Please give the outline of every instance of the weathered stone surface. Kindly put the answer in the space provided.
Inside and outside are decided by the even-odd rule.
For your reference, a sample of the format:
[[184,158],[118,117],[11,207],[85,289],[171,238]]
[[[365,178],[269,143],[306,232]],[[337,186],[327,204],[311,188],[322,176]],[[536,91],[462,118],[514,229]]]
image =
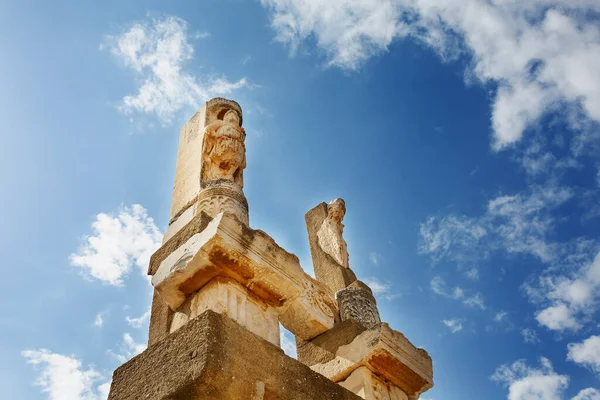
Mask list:
[[277,346],[280,346],[280,334],[278,316],[276,310],[250,294],[247,289],[232,279],[217,277],[212,280],[198,292],[187,298],[186,302],[175,312],[169,332],[174,332],[190,320],[209,310],[225,315],[258,336]]
[[362,366],[366,366],[380,378],[390,382],[408,395],[417,395],[427,390],[433,386],[433,372],[431,359],[425,350],[414,347],[401,333],[391,329],[387,324],[383,323],[376,329],[365,331],[358,336],[349,344],[341,347],[337,350],[335,359],[324,363],[314,365],[310,368],[337,382],[344,380],[355,370]]
[[[237,102],[225,99],[216,98],[205,103],[195,115],[181,128],[169,227],[165,235],[165,241],[170,238],[190,220],[194,212],[200,213],[203,209],[194,209],[204,183],[211,180],[230,180],[238,186],[240,191],[243,186],[243,170],[245,166],[245,133],[242,127],[242,110]],[[177,222],[181,218],[182,222]]]
[[190,239],[194,235],[203,231],[212,219],[211,217],[204,213],[200,213],[192,218],[185,226],[176,232],[169,240],[165,241],[161,247],[151,256],[148,271],[148,275],[154,275],[162,261],[174,251],[180,247]]
[[345,380],[338,383],[342,386],[366,400],[406,400],[408,399],[407,395],[398,388],[378,378],[366,367],[359,367],[351,373],[351,375]]
[[340,319],[343,321],[352,320],[358,322],[367,329],[372,329],[381,323],[381,322],[375,299],[370,288],[358,281],[356,281],[348,287],[340,290],[335,295],[340,314]]
[[313,339],[306,341],[296,337],[297,359],[301,362],[308,366],[327,362],[333,360],[339,347],[351,343],[354,338],[364,331],[365,327],[358,323],[352,320],[348,320],[340,323],[336,323],[334,327]]
[[185,301],[187,296],[202,288],[208,281],[217,276],[230,277],[246,287],[254,295],[277,310],[280,322],[289,330],[303,339],[310,339],[333,327],[337,308],[332,294],[326,287],[309,276],[302,270],[297,257],[278,246],[272,238],[263,232],[251,229],[230,214],[219,214],[206,227],[202,232],[195,234],[163,260],[152,279],[152,283],[173,311]]
[[359,397],[286,355],[277,347],[258,337],[223,315],[207,311],[117,369],[114,373],[109,400],[238,400],[242,399],[263,400],[359,400]]
[[305,217],[312,259],[316,278],[321,282],[328,286],[334,293],[344,288],[356,280],[356,276],[348,266],[348,254],[345,249],[346,245],[342,236],[343,226],[341,223],[341,219],[337,211],[340,207],[335,208],[330,216],[331,208],[325,203],[321,203],[306,213]]
[[149,337],[148,344],[149,346],[165,338],[169,334],[173,316],[173,311],[169,308],[168,304],[161,299],[156,290],[154,290],[151,309],[149,329]]

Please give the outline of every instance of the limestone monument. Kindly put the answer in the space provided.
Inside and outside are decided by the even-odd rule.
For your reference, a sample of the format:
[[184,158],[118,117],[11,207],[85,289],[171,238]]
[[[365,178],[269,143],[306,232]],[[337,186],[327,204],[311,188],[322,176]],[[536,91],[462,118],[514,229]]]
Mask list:
[[[154,287],[148,349],[114,371],[109,400],[155,399],[160,400],[240,399],[259,400],[323,400],[328,399],[415,400],[433,385],[432,360],[425,351],[415,347],[400,333],[381,322],[375,299],[369,287],[357,279],[351,268],[342,223],[347,208],[342,198],[318,205],[305,215],[316,280],[305,273],[297,257],[279,246],[267,233],[250,227],[247,202],[243,192],[243,172],[246,167],[245,140],[241,107],[234,101],[217,98],[207,101],[181,130],[169,226],[160,247],[151,258],[148,272]],[[295,334],[298,360],[288,357],[280,348],[280,324]]]

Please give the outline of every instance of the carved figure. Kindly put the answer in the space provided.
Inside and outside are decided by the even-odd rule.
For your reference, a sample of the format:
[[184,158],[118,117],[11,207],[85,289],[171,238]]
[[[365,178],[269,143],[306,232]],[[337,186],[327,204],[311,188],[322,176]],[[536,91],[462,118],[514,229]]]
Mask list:
[[244,143],[246,135],[244,129],[240,127],[240,119],[238,113],[232,109],[225,112],[222,120],[219,119],[206,127],[203,146],[203,152],[202,182],[224,179],[234,182],[242,188],[243,186],[243,170],[246,166],[245,145]]
[[332,201],[328,204],[328,214],[317,233],[318,241],[319,246],[339,264],[345,268],[349,268],[349,257],[347,249],[347,244],[343,238],[343,232],[344,226],[342,222],[346,212],[346,207],[343,199],[339,198]]

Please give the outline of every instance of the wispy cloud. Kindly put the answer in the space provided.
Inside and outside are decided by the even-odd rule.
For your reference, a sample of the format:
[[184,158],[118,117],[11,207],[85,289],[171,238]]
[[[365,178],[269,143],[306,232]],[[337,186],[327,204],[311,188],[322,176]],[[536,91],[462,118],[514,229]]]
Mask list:
[[389,282],[381,282],[378,278],[374,277],[368,277],[363,279],[364,283],[368,285],[371,289],[375,297],[383,298],[389,301],[392,301],[401,297],[403,293],[392,291],[392,284]]
[[144,312],[141,316],[137,317],[133,317],[126,316],[126,320],[129,325],[135,328],[140,328],[146,324],[149,320],[150,318],[151,310],[150,308]]
[[450,330],[450,332],[454,334],[459,332],[463,330],[463,325],[464,319],[458,318],[453,318],[455,319],[445,320],[442,321],[445,326]]
[[73,266],[79,267],[86,276],[96,279],[111,285],[119,286],[124,284],[123,277],[128,274],[133,265],[137,265],[144,277],[151,254],[160,246],[162,236],[155,224],[153,219],[148,216],[145,208],[140,205],[136,204],[130,207],[123,207],[115,214],[99,213],[91,226],[91,233],[82,240],[81,246],[77,253],[71,254],[70,261]]
[[532,329],[530,328],[526,328],[521,331],[521,334],[523,337],[524,342],[527,343],[534,344],[539,343],[539,339],[536,332]]
[[370,252],[369,255],[369,260],[373,265],[378,266],[382,258],[381,254],[380,254],[376,252]]
[[457,286],[451,289],[448,286],[445,280],[440,276],[435,276],[430,282],[430,288],[434,294],[455,300],[459,300],[465,305],[471,308],[478,308],[485,310],[486,308],[483,296],[480,292],[473,295],[466,295],[464,289]]
[[47,394],[50,400],[103,400],[107,399],[110,386],[110,380],[108,381],[98,372],[92,367],[85,369],[80,361],[72,356],[67,356],[51,352],[46,349],[41,349],[37,350],[27,350],[22,352],[22,356],[26,359],[28,363],[34,365],[39,374],[34,383],[41,388],[41,391]]
[[600,67],[600,29],[594,21],[586,18],[589,12],[599,12],[598,2],[589,1],[551,0],[532,2],[469,0],[424,1],[418,0],[313,0],[260,0],[271,16],[271,21],[277,40],[290,46],[292,55],[305,40],[314,38],[327,59],[327,65],[356,70],[368,59],[385,51],[396,39],[413,38],[436,51],[443,60],[453,60],[461,56],[469,59],[465,75],[470,82],[476,81],[496,87],[492,108],[493,145],[495,149],[501,149],[520,140],[525,130],[533,126],[548,112],[559,110],[559,105],[566,103],[579,107],[582,118],[600,121],[600,79],[596,72]]
[[133,357],[143,352],[147,347],[146,343],[137,343],[129,333],[123,334],[123,339],[122,343],[117,351],[107,350],[107,353],[112,356],[120,363],[124,363]]
[[213,97],[226,95],[242,88],[252,87],[245,77],[235,81],[230,81],[223,76],[198,77],[186,69],[186,65],[194,58],[194,49],[190,39],[198,40],[211,36],[206,32],[190,34],[187,21],[171,16],[162,17],[135,22],[120,35],[108,36],[102,48],[109,48],[113,55],[134,71],[139,87],[137,94],[125,96],[118,108],[127,115],[136,112],[156,115],[163,123],[170,123],[176,113],[186,107],[197,108],[203,102]]

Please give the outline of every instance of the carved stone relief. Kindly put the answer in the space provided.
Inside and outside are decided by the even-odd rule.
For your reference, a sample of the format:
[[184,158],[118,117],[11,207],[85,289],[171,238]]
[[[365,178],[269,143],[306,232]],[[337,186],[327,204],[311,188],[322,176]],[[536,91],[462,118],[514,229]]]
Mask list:
[[343,230],[344,226],[342,223],[346,210],[344,201],[338,198],[329,203],[328,208],[328,214],[317,233],[318,243],[322,250],[329,255],[340,265],[349,269],[349,258],[347,248],[347,244],[343,238]]
[[352,320],[359,322],[369,330],[381,323],[376,303],[372,295],[368,289],[359,287],[348,287],[337,292],[336,297],[338,304],[341,321]]

